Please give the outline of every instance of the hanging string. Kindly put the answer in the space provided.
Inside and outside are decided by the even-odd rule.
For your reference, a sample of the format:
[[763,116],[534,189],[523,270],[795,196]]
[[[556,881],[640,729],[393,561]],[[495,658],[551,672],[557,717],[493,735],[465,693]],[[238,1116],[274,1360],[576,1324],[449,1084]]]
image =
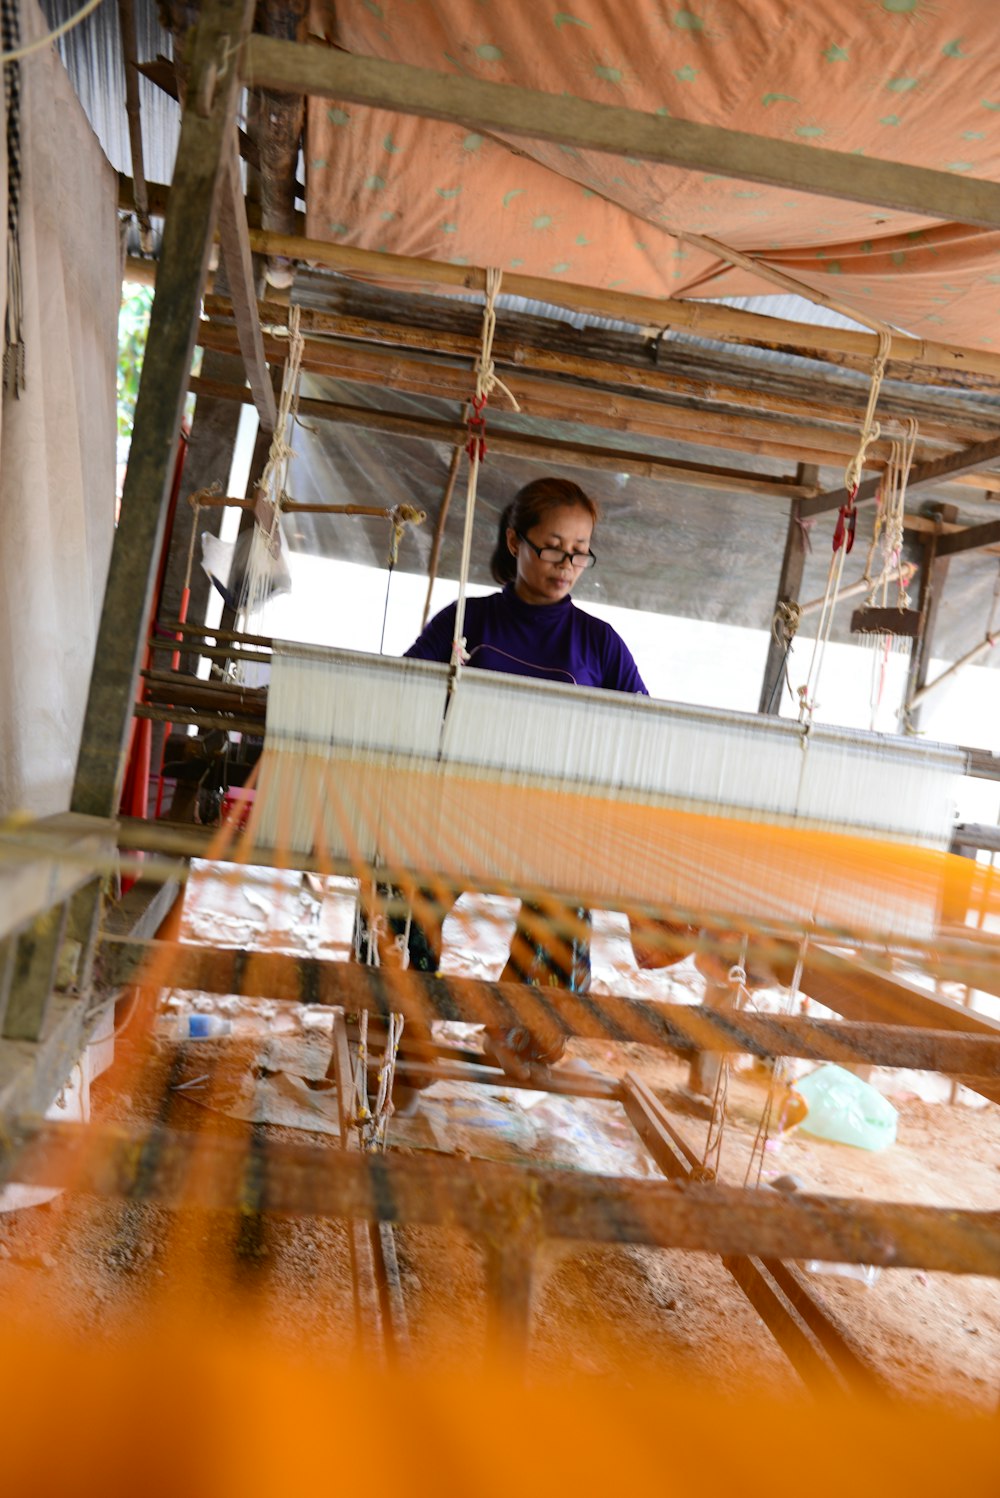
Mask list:
[[891,346],[891,331],[883,325],[878,331],[878,348],[873,363],[869,395],[857,450],[845,469],[845,487],[848,496],[847,501],[840,509],[833,537],[833,550],[819,623],[811,657],[806,683],[798,689],[799,703],[799,721],[804,726],[803,747],[817,706],[817,692],[826,648],[838,599],[846,555],[852,550],[856,531],[857,517],[855,501],[868,449],[880,435],[880,427],[875,418],[875,410]]
[[[743,1183],[745,1188],[751,1185],[759,1186],[778,1099],[786,1090],[786,1080],[790,1071],[789,1058],[781,1056],[775,1058],[767,1094],[753,1143]],[[801,942],[795,969],[790,986],[786,990],[779,1014],[792,1015],[797,1004],[808,941],[807,935]],[[783,1121],[779,1116],[778,1125],[780,1130]]]
[[[727,1052],[721,1056],[704,1152],[701,1163],[702,1171],[711,1172],[716,1179],[719,1174],[722,1144],[725,1134],[728,1112],[728,1089],[730,1069],[730,1059]],[[746,965],[748,946],[748,936],[744,934],[739,962],[730,967],[727,980],[737,991],[731,1008],[741,1010],[749,996]]]

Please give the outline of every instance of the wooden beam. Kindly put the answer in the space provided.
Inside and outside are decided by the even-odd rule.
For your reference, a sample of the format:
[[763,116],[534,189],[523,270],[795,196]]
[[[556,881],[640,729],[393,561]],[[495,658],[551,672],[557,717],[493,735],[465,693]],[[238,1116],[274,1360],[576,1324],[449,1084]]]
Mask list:
[[[802,487],[791,478],[753,474],[743,469],[698,464],[617,448],[531,436],[521,436],[489,427],[489,451],[537,462],[612,472],[668,482],[684,482],[696,486],[733,492],[740,491],[783,498],[805,497],[815,492],[815,487]],[[468,434],[460,423],[417,417],[303,397],[298,404],[300,413],[311,420],[324,420],[403,437],[412,437],[453,447],[463,444]],[[237,386],[229,386],[195,377],[189,382],[193,393],[249,402],[249,393]]]
[[[758,360],[742,370],[697,372],[671,359],[670,348],[661,356],[658,342],[651,344],[657,356],[651,361],[649,339],[643,339],[630,358],[602,357],[563,346],[543,347],[541,341],[553,331],[542,319],[530,338],[508,331],[500,313],[492,350],[495,364],[515,376],[528,372],[553,374],[667,396],[693,399],[700,403],[816,420],[818,411],[826,421],[849,426],[856,433],[863,420],[866,391],[860,386],[832,391],[828,371],[817,370],[806,376],[789,374],[767,388],[761,385]],[[391,321],[300,306],[301,328],[306,337],[330,338],[449,355],[473,361],[480,348],[480,334],[454,329],[460,311],[450,306],[451,322],[446,328],[419,321]],[[973,443],[996,430],[996,413],[971,415],[956,400],[915,401],[910,389],[904,414],[918,416],[921,437],[953,446]],[[205,297],[205,314],[215,323],[232,319],[231,301],[219,294]],[[258,304],[261,323],[286,327],[288,308],[268,300]],[[883,436],[903,429],[902,404],[896,396],[893,415],[882,415]],[[413,298],[415,315],[419,318],[420,298]],[[599,330],[590,330],[590,341],[599,337]]]
[[[264,951],[245,951],[199,945],[104,940],[99,949],[101,969],[114,983],[142,983],[142,964],[151,959],[156,973],[168,973],[171,986],[205,992],[335,1005],[350,1012],[403,1013],[424,1027],[437,1018],[505,1027],[515,1023],[581,1038],[645,1043],[689,1055],[704,1050],[772,1056],[784,1054],[843,1062],[912,1067],[1000,1080],[1000,1024],[954,1023],[952,1010],[927,995],[915,1021],[912,999],[916,990],[898,980],[838,965],[839,989],[815,958],[808,959],[802,978],[803,991],[835,1009],[839,1005],[823,995],[833,991],[858,1008],[871,999],[880,1018],[873,1024],[867,1011],[863,1025],[633,1000],[620,996],[583,997],[558,990],[536,990],[517,983],[495,983],[368,968],[363,965]],[[933,1029],[973,1032],[947,1035],[915,1031],[918,1023]],[[892,1021],[883,1020],[881,1008],[893,1001]],[[821,992],[812,991],[814,968],[821,976]],[[959,1017],[968,1013],[955,1005]]]
[[219,183],[219,236],[228,277],[234,319],[245,370],[262,428],[269,433],[275,430],[277,411],[271,379],[267,366],[258,309],[257,295],[235,138],[231,135],[223,147],[223,166]]
[[[949,480],[986,468],[1000,460],[1000,437],[995,437],[944,457],[920,463],[911,468],[907,483],[908,494],[923,488],[936,487]],[[838,509],[849,500],[848,490],[843,488],[824,494],[820,494],[803,502],[802,513],[804,518]],[[860,505],[875,498],[881,482],[880,478],[866,480],[861,483],[855,496],[855,504]]]
[[[798,603],[804,570],[806,532],[801,522],[800,504],[793,500],[790,509],[784,549],[778,581],[774,613],[774,619],[778,618],[783,604]],[[761,687],[758,712],[770,715],[779,715],[781,706],[781,694],[789,648],[789,643],[772,627]],[[801,486],[815,486],[818,479],[818,468],[814,465],[800,464],[796,473],[796,482]]]
[[[255,1162],[261,1212],[447,1226],[490,1237],[498,1224],[518,1221],[545,1237],[581,1242],[656,1244],[685,1250],[833,1261],[994,1276],[1000,1273],[1000,1213],[842,1198],[643,1180],[623,1180],[577,1172],[476,1161],[367,1154],[273,1140]],[[243,1140],[157,1130],[145,1137],[113,1127],[24,1122],[4,1144],[5,1170],[27,1184],[62,1186],[103,1198],[153,1201],[167,1208],[239,1211],[248,1154]]]
[[243,75],[248,85],[324,97],[445,121],[468,129],[550,142],[814,194],[954,222],[1000,229],[1000,186],[988,181],[720,128],[540,91],[472,79],[314,46],[305,47],[252,35],[243,58]]
[[223,68],[220,59],[236,55],[253,19],[254,0],[206,0],[194,32],[187,98],[182,120],[175,175],[138,399],[128,470],[109,571],[70,809],[111,818],[117,813],[140,665],[166,522],[170,484],[194,345],[199,303],[212,240],[223,139],[232,124],[239,81],[235,67]]
[[[937,550],[941,537],[936,533],[923,538],[918,605],[919,630],[910,655],[900,719],[901,726],[915,732],[919,725],[920,705],[914,700],[927,683],[936,624],[950,563],[947,558],[939,559]],[[958,509],[953,505],[940,505],[935,507],[935,515],[944,523],[957,521]]]
[[939,559],[960,553],[989,546],[1000,542],[1000,520],[952,531],[949,535],[943,535],[937,540],[936,554]]
[[[677,328],[701,337],[796,353],[816,352],[844,357],[870,367],[879,345],[875,335],[776,318],[693,300],[647,297],[557,280],[504,273],[504,294],[633,324],[654,333]],[[329,267],[342,273],[425,287],[450,287],[485,292],[486,271],[480,267],[460,267],[433,260],[364,250],[299,236],[285,236],[251,228],[250,239],[253,250]],[[891,342],[890,365],[897,363],[925,369],[1000,378],[1000,354],[913,338],[897,333]]]

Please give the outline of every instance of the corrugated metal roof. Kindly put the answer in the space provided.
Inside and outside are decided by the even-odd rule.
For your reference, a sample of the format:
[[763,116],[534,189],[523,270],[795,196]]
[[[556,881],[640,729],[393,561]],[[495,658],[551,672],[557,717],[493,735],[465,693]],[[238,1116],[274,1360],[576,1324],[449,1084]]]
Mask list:
[[[107,0],[95,12],[57,41],[56,46],[88,118],[113,168],[132,176],[118,7]],[[148,182],[170,183],[179,133],[180,110],[175,100],[140,75],[139,84],[145,175]],[[160,26],[155,0],[133,0],[138,62],[152,61],[159,55],[172,57],[172,36]],[[50,27],[60,24],[79,9],[79,0],[42,0],[42,9]]]

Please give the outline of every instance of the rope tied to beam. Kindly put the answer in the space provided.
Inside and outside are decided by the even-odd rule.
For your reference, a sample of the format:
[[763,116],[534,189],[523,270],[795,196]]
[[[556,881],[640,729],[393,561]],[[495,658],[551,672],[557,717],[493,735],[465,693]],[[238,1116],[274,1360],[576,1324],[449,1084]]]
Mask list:
[[450,690],[454,688],[467,657],[464,627],[467,587],[470,566],[474,516],[477,494],[479,466],[486,458],[485,407],[494,389],[501,388],[516,412],[520,408],[512,393],[496,374],[492,353],[496,324],[496,303],[502,283],[502,271],[496,267],[486,270],[486,293],[481,334],[481,344],[475,367],[475,388],[467,421],[469,432],[467,451],[469,459],[466,506],[451,664]]

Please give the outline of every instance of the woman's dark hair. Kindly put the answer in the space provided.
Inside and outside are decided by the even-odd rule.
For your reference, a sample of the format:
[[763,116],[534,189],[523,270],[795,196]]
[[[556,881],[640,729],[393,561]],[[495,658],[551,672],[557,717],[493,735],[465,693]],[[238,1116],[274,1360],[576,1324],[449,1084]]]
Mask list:
[[495,581],[502,585],[515,580],[517,573],[517,560],[508,547],[507,530],[511,528],[523,535],[531,529],[551,510],[562,507],[579,507],[587,513],[595,525],[599,518],[598,505],[578,485],[569,480],[552,477],[544,477],[528,483],[515,496],[513,501],[505,507],[500,517],[497,543],[491,559],[491,573]]

